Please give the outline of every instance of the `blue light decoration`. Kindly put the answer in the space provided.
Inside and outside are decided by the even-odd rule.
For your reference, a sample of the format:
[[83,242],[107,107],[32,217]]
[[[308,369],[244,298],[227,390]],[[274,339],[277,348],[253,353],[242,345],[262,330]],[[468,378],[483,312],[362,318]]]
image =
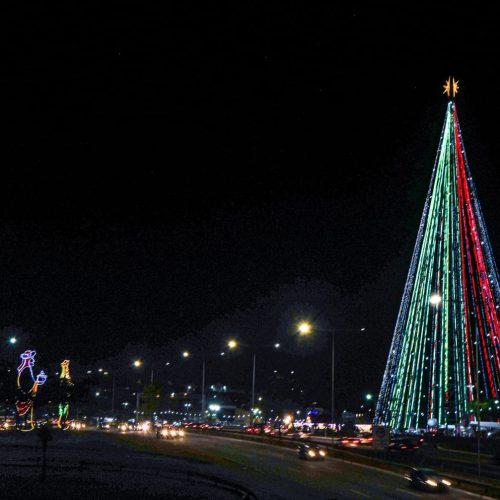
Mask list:
[[458,90],[458,82],[448,80],[444,90],[452,99],[447,103],[446,115],[421,221],[384,374],[374,421],[375,425],[387,425],[398,430],[422,429],[431,426],[458,425],[471,421],[473,408],[478,402],[500,397],[500,333],[499,310],[500,290],[498,274],[479,201],[466,156],[454,98]]
[[33,401],[37,394],[38,388],[46,382],[47,376],[43,370],[35,377],[33,373],[33,369],[35,362],[36,351],[32,350],[27,350],[20,355],[21,363],[17,368],[17,379],[16,383],[17,387],[16,408],[18,417],[25,417],[30,413],[30,428],[21,430],[25,431],[29,431],[34,429],[34,406]]

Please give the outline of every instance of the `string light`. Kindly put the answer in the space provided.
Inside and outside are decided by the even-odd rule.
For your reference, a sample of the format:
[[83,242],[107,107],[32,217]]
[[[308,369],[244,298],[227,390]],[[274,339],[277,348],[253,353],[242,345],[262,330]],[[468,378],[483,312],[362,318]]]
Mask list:
[[62,400],[58,406],[58,419],[57,424],[59,428],[65,430],[69,428],[69,399],[71,395],[73,384],[70,373],[70,360],[65,359],[61,363],[61,370],[59,378],[60,380],[61,393]]
[[[426,427],[428,419],[436,420],[439,425],[460,423],[467,418],[470,405],[476,398],[473,384],[478,383],[486,399],[498,397],[500,387],[500,330],[497,304],[500,299],[500,289],[497,270],[484,220],[466,157],[455,104],[449,101],[435,164],[396,325],[376,410],[375,423],[407,430]],[[476,348],[479,366],[475,363]]]
[[[26,429],[20,429],[24,431],[30,431],[34,429],[34,405],[33,401],[36,396],[39,387],[43,385],[47,380],[47,376],[43,370],[34,378],[33,369],[35,362],[36,351],[32,350],[27,350],[20,354],[21,363],[17,368],[17,377],[16,384],[17,388],[16,409],[19,417],[25,417],[30,411],[30,427]],[[26,370],[28,375],[25,374]]]

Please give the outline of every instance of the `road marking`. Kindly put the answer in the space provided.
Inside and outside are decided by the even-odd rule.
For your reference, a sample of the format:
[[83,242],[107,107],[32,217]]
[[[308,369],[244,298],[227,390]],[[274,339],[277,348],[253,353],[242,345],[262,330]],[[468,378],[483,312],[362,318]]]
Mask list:
[[416,497],[420,497],[421,495],[411,492],[407,490],[405,490],[401,488],[396,488],[396,491],[400,491],[406,494]]
[[372,498],[370,496],[359,491],[354,489],[349,490],[357,495],[368,498]]

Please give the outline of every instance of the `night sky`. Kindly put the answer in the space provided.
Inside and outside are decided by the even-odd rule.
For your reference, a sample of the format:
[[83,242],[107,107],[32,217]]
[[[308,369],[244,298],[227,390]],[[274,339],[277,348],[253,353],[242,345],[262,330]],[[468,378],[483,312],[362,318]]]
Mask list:
[[[116,2],[114,8],[69,7],[25,12],[21,24],[10,28],[2,106],[3,138],[0,192],[0,329],[23,328],[48,361],[67,355],[83,363],[106,358],[132,341],[160,346],[185,337],[211,339],[216,350],[229,332],[251,343],[287,342],[287,321],[305,312],[322,324],[337,327],[339,397],[342,404],[352,405],[363,391],[378,391],[437,147],[446,105],[441,86],[450,73],[461,81],[457,105],[468,155],[496,257],[500,258],[500,216],[497,211],[499,180],[495,150],[500,130],[495,76],[500,60],[499,17],[487,8],[372,10],[269,2],[264,7],[223,4],[202,8],[188,1],[177,7]],[[281,363],[293,363],[324,392],[328,393],[328,350],[324,341],[300,357],[296,346]],[[367,327],[362,337],[347,330]],[[269,370],[275,361],[260,355]],[[224,377],[214,369],[213,382]]]

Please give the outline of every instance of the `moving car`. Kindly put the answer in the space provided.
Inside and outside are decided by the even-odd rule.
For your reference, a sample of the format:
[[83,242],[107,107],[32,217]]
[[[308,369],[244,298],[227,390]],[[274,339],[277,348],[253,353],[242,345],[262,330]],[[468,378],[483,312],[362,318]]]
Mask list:
[[365,444],[369,445],[373,444],[373,438],[372,433],[366,432],[364,432],[358,436],[360,440],[360,444]]
[[307,460],[322,460],[326,457],[327,453],[325,449],[313,444],[300,444],[297,448],[297,453],[299,458]]
[[415,441],[409,438],[392,438],[385,450],[390,453],[392,452],[396,452],[404,454],[408,454],[416,452],[419,448]]
[[183,429],[174,427],[175,426],[164,426],[160,429],[158,429],[156,434],[157,438],[164,439],[174,439],[179,437],[183,437],[185,436],[185,432]]
[[432,469],[426,468],[412,468],[405,475],[405,477],[409,482],[410,487],[424,491],[447,491],[451,485],[450,481],[442,477]]
[[339,445],[343,446],[350,447],[355,447],[361,444],[361,438],[359,437],[343,437],[340,441]]

